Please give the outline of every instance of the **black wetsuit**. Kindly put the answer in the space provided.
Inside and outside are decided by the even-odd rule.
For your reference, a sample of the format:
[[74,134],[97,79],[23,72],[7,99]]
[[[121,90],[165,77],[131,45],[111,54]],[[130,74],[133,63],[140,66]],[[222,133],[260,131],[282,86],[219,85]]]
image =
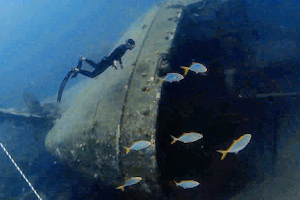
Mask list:
[[106,56],[98,63],[97,64],[92,61],[88,59],[85,60],[86,64],[87,63],[96,69],[92,72],[90,72],[86,70],[81,70],[82,65],[82,61],[80,59],[77,66],[78,69],[80,69],[78,73],[88,77],[93,78],[99,75],[104,72],[107,68],[114,64],[113,62],[114,60],[119,61],[119,62],[122,66],[122,62],[121,59],[122,57],[125,53],[127,49],[125,44],[122,44],[113,51],[108,57]]
[[119,61],[119,62],[122,66],[122,62],[121,59],[124,55],[127,49],[125,44],[123,44],[121,45],[114,50],[108,57],[108,58],[112,60],[116,60]]

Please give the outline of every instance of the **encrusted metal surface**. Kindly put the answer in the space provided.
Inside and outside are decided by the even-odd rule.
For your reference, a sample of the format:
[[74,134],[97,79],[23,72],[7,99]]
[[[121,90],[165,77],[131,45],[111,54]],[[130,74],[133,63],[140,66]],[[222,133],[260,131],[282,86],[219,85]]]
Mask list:
[[156,155],[156,147],[155,143],[156,139],[156,123],[158,108],[158,102],[160,98],[161,82],[157,79],[156,75],[158,64],[161,60],[161,55],[167,54],[167,50],[171,47],[171,43],[177,26],[177,21],[173,19],[178,19],[180,15],[180,11],[177,9],[170,9],[166,6],[162,6],[156,16],[143,43],[143,47],[137,60],[129,86],[128,94],[125,100],[124,113],[121,122],[121,129],[120,146],[129,146],[133,143],[140,140],[146,140],[152,143],[150,147],[144,150],[130,152],[127,156],[125,153],[125,149],[121,148],[120,160],[123,178],[124,177],[142,176],[145,180],[138,186],[146,192],[158,194],[159,188]]
[[[129,38],[133,38],[136,42],[136,47],[131,51],[126,53],[122,60],[125,69],[114,70],[110,68],[94,79],[88,79],[77,94],[76,98],[48,134],[45,143],[48,151],[89,178],[94,179],[101,179],[105,185],[111,185],[116,186],[122,184],[125,179],[138,175],[144,179],[131,189],[138,190],[144,193],[159,195],[160,193],[156,154],[156,125],[158,104],[160,97],[161,83],[155,74],[162,76],[169,72],[169,66],[166,57],[170,48],[181,13],[184,4],[174,1],[172,5],[163,4],[159,7],[155,6],[143,17],[135,23],[121,39],[116,47]],[[138,151],[132,151],[126,155],[124,147],[130,147],[135,141],[146,140],[152,143],[151,147]],[[185,5],[187,5],[196,1],[185,1]]]
[[122,182],[121,172],[118,159],[120,150],[119,142],[120,134],[120,121],[124,108],[124,101],[127,94],[129,80],[131,79],[133,69],[139,53],[143,47],[143,41],[147,34],[148,27],[142,29],[142,24],[151,24],[159,8],[155,7],[142,18],[132,25],[131,29],[127,32],[116,46],[119,45],[129,38],[133,38],[136,42],[136,46],[133,50],[126,53],[122,60],[123,61],[124,69],[115,70],[111,68],[107,69],[104,73],[94,79],[88,79],[76,96],[76,100],[70,106],[48,134],[45,143],[48,151],[60,158],[60,159],[80,172],[84,173],[86,177],[101,179],[107,185],[116,185]]

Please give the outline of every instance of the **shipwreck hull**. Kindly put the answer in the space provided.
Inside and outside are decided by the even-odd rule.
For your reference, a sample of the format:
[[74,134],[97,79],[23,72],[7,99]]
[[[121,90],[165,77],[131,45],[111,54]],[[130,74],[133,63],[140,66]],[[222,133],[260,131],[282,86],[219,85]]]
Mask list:
[[[124,69],[115,70],[111,68],[95,79],[88,79],[69,107],[48,134],[45,143],[48,151],[81,173],[91,181],[99,182],[102,188],[110,187],[114,189],[128,178],[138,176],[144,178],[139,184],[125,189],[125,193],[120,192],[120,198],[136,198],[201,199],[221,199],[234,197],[238,192],[242,198],[257,191],[246,188],[255,183],[258,187],[272,176],[277,176],[280,171],[277,163],[284,159],[278,156],[282,152],[286,152],[286,147],[279,148],[282,140],[287,141],[281,127],[287,126],[288,117],[298,112],[295,108],[300,94],[296,86],[299,60],[298,56],[299,48],[294,45],[300,41],[296,35],[297,29],[282,29],[274,24],[262,25],[250,20],[247,8],[249,2],[245,0],[186,1],[165,2],[153,8],[143,17],[135,23],[121,39],[118,45],[130,37],[136,41],[136,47],[131,51],[126,53],[123,59]],[[208,67],[208,76],[199,76],[190,71],[180,83],[165,84],[159,79],[171,72],[183,73],[181,66],[188,66],[193,62],[200,62]],[[252,140],[248,147],[237,155],[229,155],[221,162],[221,155],[215,151],[229,146],[233,140],[246,133],[252,134]],[[175,144],[171,146],[171,135],[178,136],[191,131],[201,132],[204,136],[200,142],[189,145]],[[174,181],[190,179],[199,181],[201,186],[189,192],[177,188]],[[131,151],[127,155],[124,147],[130,147],[135,141],[146,140],[152,143],[151,147],[138,151]],[[280,36],[274,36],[269,46],[267,34],[271,32],[267,27],[272,27]],[[284,42],[280,41],[281,35],[290,35]]]
[[[166,54],[171,45],[172,39],[169,38],[174,34],[177,23],[166,19],[178,15],[178,10],[168,9],[164,6],[160,7],[156,6],[146,15],[134,24],[122,38],[120,44],[129,38],[133,38],[137,44],[131,52],[127,52],[122,60],[124,69],[115,70],[111,68],[107,70],[97,78],[88,80],[87,86],[78,92],[76,99],[55,125],[48,133],[45,144],[49,152],[53,154],[90,178],[95,180],[100,179],[103,185],[115,187],[122,184],[126,178],[137,176],[143,177],[142,183],[136,186],[134,190],[139,190],[156,196],[160,194],[156,156],[156,124],[158,104],[160,96],[161,81],[157,81],[157,66],[162,63],[161,54]],[[139,151],[133,151],[126,155],[124,147],[129,147],[133,143],[140,140],[147,140],[153,144],[149,148]]]

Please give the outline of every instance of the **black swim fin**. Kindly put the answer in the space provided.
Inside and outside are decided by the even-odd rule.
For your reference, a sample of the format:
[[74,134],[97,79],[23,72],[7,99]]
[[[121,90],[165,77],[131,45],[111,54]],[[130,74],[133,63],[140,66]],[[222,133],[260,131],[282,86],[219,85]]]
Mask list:
[[75,71],[71,69],[67,74],[61,83],[59,88],[57,98],[57,102],[60,102],[61,100],[63,91],[71,75],[72,76],[73,76],[75,72],[73,72]]
[[[80,70],[81,70],[82,66],[82,60],[79,60],[76,68]],[[78,73],[79,72],[74,72],[74,73],[71,78],[72,79],[76,77],[77,77]]]
[[76,78],[78,74],[78,72],[74,72],[71,77],[71,79]]

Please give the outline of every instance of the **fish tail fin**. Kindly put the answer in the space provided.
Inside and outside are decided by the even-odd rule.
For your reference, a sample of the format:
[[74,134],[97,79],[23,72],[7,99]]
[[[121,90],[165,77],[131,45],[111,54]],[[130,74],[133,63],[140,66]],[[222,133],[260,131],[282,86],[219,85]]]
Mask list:
[[161,78],[156,79],[159,80],[156,82],[163,82],[165,80]]
[[171,135],[171,137],[173,140],[171,143],[171,145],[175,143],[175,142],[179,139]]
[[174,180],[173,180],[176,185],[177,187],[178,185],[178,183]]
[[228,152],[224,150],[217,150],[217,152],[222,153],[221,161],[222,160],[226,157],[226,156]]
[[119,189],[123,191],[124,193],[124,186],[123,185],[118,187],[115,189]]
[[124,147],[126,151],[126,154],[128,154],[130,150],[130,148],[126,147]]
[[184,75],[186,75],[188,73],[189,69],[189,67],[181,66],[180,69],[181,67],[184,71]]

